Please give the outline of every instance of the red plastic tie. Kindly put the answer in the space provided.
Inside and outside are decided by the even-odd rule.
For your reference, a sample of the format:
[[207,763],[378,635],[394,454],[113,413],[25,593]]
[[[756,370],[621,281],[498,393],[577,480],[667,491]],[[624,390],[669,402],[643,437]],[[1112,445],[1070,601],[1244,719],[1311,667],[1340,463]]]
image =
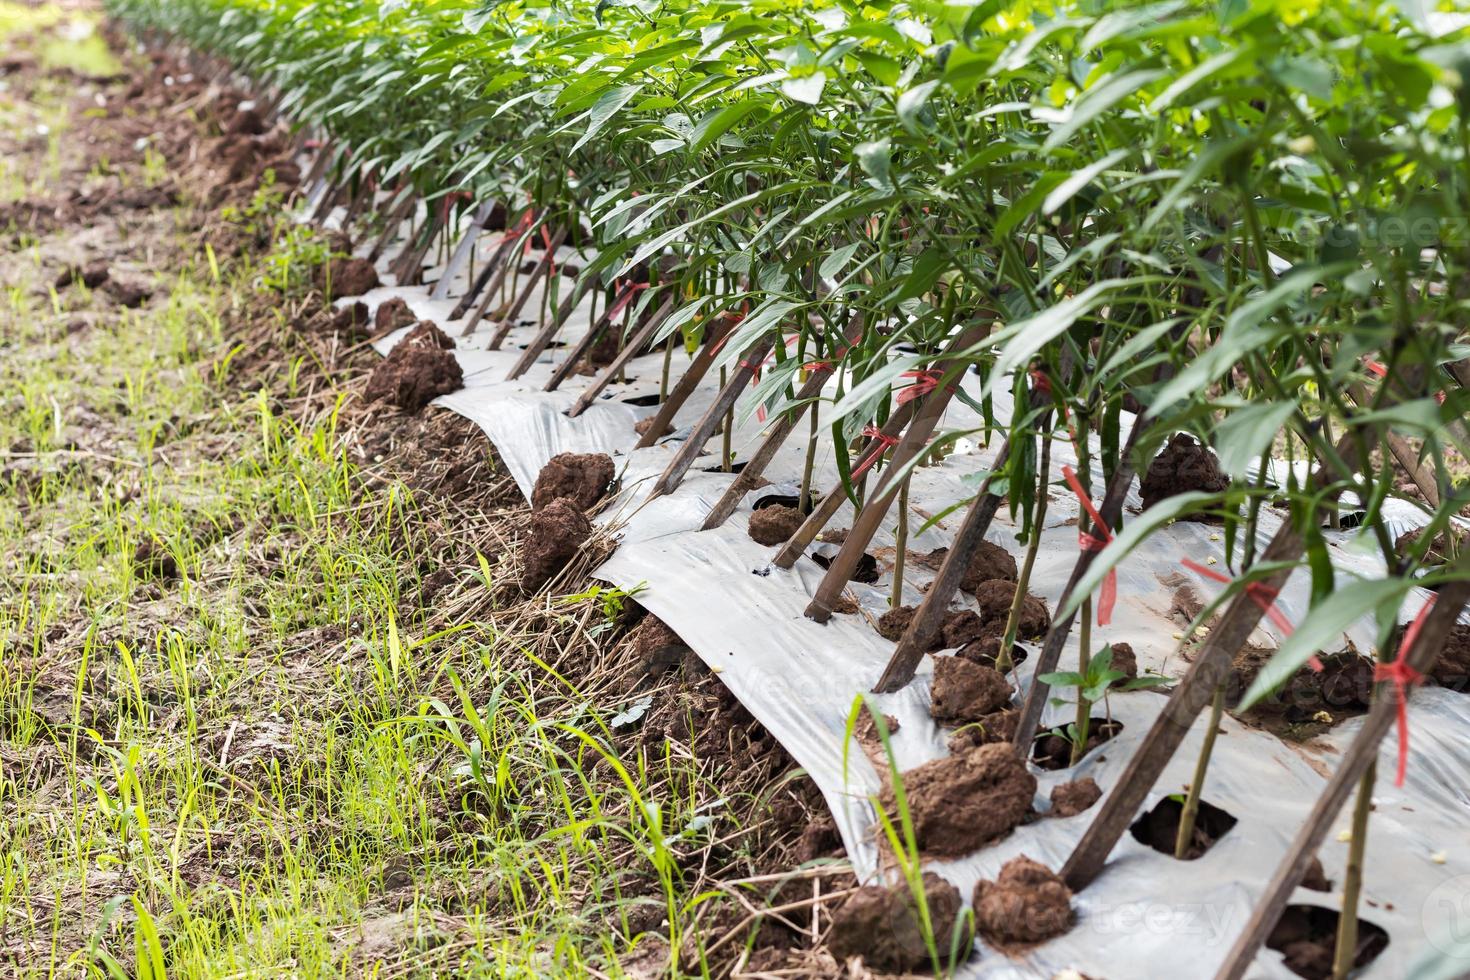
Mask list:
[[610,311],[605,315],[610,322],[615,319],[629,304],[636,294],[640,291],[648,288],[650,284],[646,283],[632,283],[625,285]]
[[1423,681],[1423,675],[1408,664],[1408,657],[1438,596],[1432,593],[1406,631],[1400,645],[1398,657],[1390,663],[1380,663],[1375,666],[1374,677],[1376,681],[1387,681],[1393,685],[1396,701],[1398,740],[1398,756],[1395,786],[1402,786],[1405,780],[1409,748],[1409,732],[1407,708],[1409,688]]
[[[1278,591],[1263,582],[1254,581],[1246,584],[1245,592],[1277,626],[1285,636],[1290,636],[1293,631],[1293,624],[1275,604],[1275,600],[1279,595]],[[1181,562],[1187,568],[1208,579],[1227,585],[1233,582],[1231,578],[1219,572],[1201,565],[1185,557]],[[1319,660],[1314,656],[1308,664],[1315,670],[1321,670],[1322,666]]]
[[868,425],[862,431],[862,435],[871,440],[876,440],[877,443],[860,463],[852,472],[852,477],[856,479],[862,475],[876,463],[886,450],[898,444],[899,438],[888,435],[876,426]]
[[901,405],[928,394],[938,388],[943,376],[939,370],[916,370],[903,372],[902,377],[915,379],[912,384],[899,391],[895,401]]
[[[1064,478],[1093,522],[1098,534],[1079,530],[1078,540],[1081,551],[1101,552],[1113,539],[1113,535],[1071,467],[1063,465],[1062,470]],[[1116,569],[1110,568],[1105,576],[1100,590],[1097,614],[1098,626],[1108,626],[1116,603],[1117,589]]]

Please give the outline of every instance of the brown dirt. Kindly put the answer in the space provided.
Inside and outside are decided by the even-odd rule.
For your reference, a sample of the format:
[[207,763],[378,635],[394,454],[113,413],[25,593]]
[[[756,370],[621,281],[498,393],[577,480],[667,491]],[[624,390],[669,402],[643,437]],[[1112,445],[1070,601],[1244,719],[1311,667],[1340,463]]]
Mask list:
[[994,580],[1004,580],[1015,582],[1018,577],[1018,569],[1014,558],[1005,548],[983,539],[960,582],[960,590],[974,594],[982,584]]
[[533,509],[540,510],[554,500],[564,499],[584,512],[594,506],[603,496],[615,478],[615,463],[606,453],[561,453],[551,458],[541,469],[534,486],[531,500]]
[[1120,686],[1138,677],[1138,669],[1136,653],[1129,643],[1121,642],[1114,642],[1110,644],[1112,652],[1112,668],[1123,672],[1124,677],[1114,682],[1114,686]]
[[890,641],[897,642],[908,628],[917,612],[916,607],[910,606],[901,606],[890,609],[882,614],[875,625],[876,630],[880,636]]
[[537,591],[559,572],[591,536],[592,528],[583,512],[564,499],[557,499],[531,514],[529,521],[529,532],[523,542],[522,549],[523,568],[520,587],[528,594]]
[[449,351],[456,349],[456,342],[433,322],[429,320],[422,320],[401,339],[400,344],[409,344]]
[[[1266,947],[1283,953],[1285,964],[1292,972],[1309,980],[1328,980],[1333,974],[1333,963],[1336,937],[1340,916],[1339,911],[1311,905],[1288,905],[1266,940]],[[1354,966],[1360,969],[1375,960],[1388,945],[1389,937],[1384,929],[1360,917],[1358,921],[1359,944]]]
[[434,340],[434,334],[444,335],[430,323],[430,329],[410,343],[407,339],[397,345],[373,371],[364,390],[364,398],[369,401],[387,400],[409,414],[416,414],[436,397],[459,389],[463,384],[463,372],[452,351],[441,348]]
[[956,726],[978,721],[1008,705],[1013,692],[1011,686],[998,671],[956,657],[944,656],[935,659],[934,676],[931,688],[931,716],[942,725]]
[[[979,746],[962,755],[933,760],[903,774],[904,785],[918,846],[925,856],[939,858],[960,857],[1007,834],[1029,814],[1037,782],[1006,742]],[[900,819],[891,787],[885,787],[880,795],[880,804],[892,820]]]
[[1050,814],[1056,817],[1070,817],[1087,810],[1099,800],[1102,794],[1101,789],[1092,777],[1084,777],[1077,780],[1059,784],[1052,789],[1050,796],[1052,807]]
[[671,669],[679,667],[690,649],[674,631],[655,615],[648,614],[631,633],[635,653],[649,677],[656,677]]
[[365,258],[334,256],[317,269],[316,286],[329,298],[359,296],[379,286],[379,279],[373,264]]
[[981,616],[972,610],[960,610],[950,614],[944,621],[941,629],[942,649],[957,649],[984,636],[986,632],[986,622]]
[[[651,415],[635,422],[634,427],[635,434],[643,435],[645,434],[652,428],[657,416]],[[675,431],[675,427],[670,423],[666,423],[658,438],[668,435]]]
[[[1050,771],[1056,771],[1071,766],[1072,741],[1062,735],[1052,734],[1048,731],[1038,733],[1033,745],[1032,759],[1040,768]],[[1090,723],[1084,756],[1122,732],[1123,723],[1093,716]]]
[[374,336],[383,336],[416,322],[417,318],[404,300],[399,297],[394,297],[379,305],[374,314]]
[[[1002,637],[994,635],[981,637],[966,644],[957,651],[956,656],[987,667],[997,668]],[[1025,648],[1014,644],[1011,653],[1011,665],[1015,666],[1025,662],[1030,657]]]
[[[1453,526],[1440,531],[1434,538],[1428,547],[1424,560],[1427,565],[1443,565],[1454,561],[1470,542],[1470,532]],[[1398,537],[1395,542],[1395,552],[1402,557],[1412,550],[1422,536],[1425,529],[1420,528],[1406,532]]]
[[107,293],[120,306],[127,308],[137,308],[151,298],[154,290],[148,284],[135,280],[109,277],[101,286],[103,292]]
[[[1174,856],[1184,803],[1169,795],[1136,820],[1130,828],[1130,832],[1135,839],[1159,852]],[[1183,860],[1194,860],[1203,855],[1238,822],[1234,816],[1202,799],[1199,808],[1190,845]]]
[[[854,736],[859,742],[880,747],[882,742],[877,725],[872,715],[865,709],[860,714],[854,726]],[[895,716],[884,714],[883,720],[890,738],[900,732],[900,723]]]
[[179,571],[177,560],[168,548],[151,536],[140,541],[135,549],[132,561],[134,572],[139,578],[165,580],[170,580],[178,577]]
[[[929,969],[931,965],[929,952],[922,931],[915,897],[906,881],[889,887],[872,885],[861,888],[833,913],[828,940],[829,950],[839,963],[859,956],[870,969],[899,973]],[[922,885],[934,937],[942,956],[946,954],[962,905],[958,889],[934,872],[924,872]]]
[[371,317],[368,307],[363,302],[354,302],[338,309],[328,317],[318,319],[323,325],[324,332],[340,334],[350,342],[366,339],[369,333],[364,329],[370,321]]
[[1470,692],[1470,625],[1457,624],[1452,629],[1446,640],[1443,651],[1428,675],[1441,685],[1461,693]]
[[[1010,605],[1015,598],[1016,582],[1000,579],[993,579],[981,583],[975,590],[975,596],[987,625],[1003,629],[1009,614]],[[1044,600],[1033,594],[1028,594],[1022,602],[1017,627],[1017,637],[1023,639],[1034,639],[1045,635],[1051,624],[1051,616]]]
[[973,906],[978,931],[988,941],[1003,948],[1038,943],[1067,932],[1072,927],[1071,891],[1057,875],[1036,861],[1021,854],[1005,863],[995,881],[982,880],[977,883],[973,897]]
[[96,260],[83,266],[68,266],[57,277],[54,284],[58,290],[66,288],[79,283],[88,289],[96,289],[106,282],[110,274],[109,266],[105,260]]
[[749,521],[748,532],[751,538],[761,545],[774,546],[784,544],[803,523],[804,517],[798,509],[782,505],[762,507],[753,512]]
[[1327,877],[1320,858],[1313,857],[1300,883],[1301,887],[1320,892],[1329,893],[1333,890],[1333,883]]
[[963,726],[950,735],[947,746],[952,755],[958,755],[981,745],[1013,742],[1019,723],[1019,710],[1008,708],[988,714],[977,722]]
[[[1151,463],[1141,483],[1140,492],[1145,510],[1168,497],[1191,491],[1218,492],[1228,488],[1229,479],[1221,472],[1215,454],[1188,435],[1177,432],[1169,441],[1163,450]],[[1210,520],[1210,516],[1203,513],[1186,514],[1183,519],[1199,521]]]

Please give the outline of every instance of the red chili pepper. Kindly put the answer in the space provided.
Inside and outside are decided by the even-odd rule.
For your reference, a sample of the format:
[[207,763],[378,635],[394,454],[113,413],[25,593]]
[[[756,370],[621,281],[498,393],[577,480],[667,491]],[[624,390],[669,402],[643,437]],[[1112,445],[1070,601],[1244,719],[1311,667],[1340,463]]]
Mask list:
[[1407,709],[1408,688],[1423,681],[1423,675],[1408,664],[1408,657],[1438,596],[1432,593],[1406,631],[1400,645],[1398,657],[1390,663],[1380,663],[1375,666],[1374,680],[1390,682],[1393,686],[1396,702],[1398,741],[1398,758],[1395,786],[1402,786],[1405,780],[1409,747],[1409,733]]
[[[1071,467],[1064,465],[1062,471],[1064,478],[1078,498],[1081,505],[1091,518],[1097,531],[1097,535],[1079,530],[1079,548],[1083,551],[1101,552],[1114,537]],[[1099,596],[1097,620],[1099,626],[1109,626],[1117,595],[1116,569],[1109,569],[1103,581]]]

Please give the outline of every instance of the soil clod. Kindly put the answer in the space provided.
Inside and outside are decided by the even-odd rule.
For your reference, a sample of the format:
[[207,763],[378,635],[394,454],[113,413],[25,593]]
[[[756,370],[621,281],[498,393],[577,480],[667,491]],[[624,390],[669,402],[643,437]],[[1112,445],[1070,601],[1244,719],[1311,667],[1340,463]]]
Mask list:
[[565,499],[556,499],[530,515],[529,531],[522,544],[523,569],[521,580],[522,589],[529,593],[534,592],[553,578],[572,558],[592,534],[591,525],[583,512]]
[[[1220,469],[1214,453],[1187,434],[1177,432],[1169,441],[1162,452],[1152,461],[1141,483],[1140,492],[1144,510],[1171,496],[1193,491],[1216,493],[1229,487],[1229,480]],[[1205,521],[1211,519],[1210,515],[1198,512],[1182,516],[1184,520]]]
[[1014,582],[1018,579],[1018,569],[1014,558],[1005,548],[983,539],[971,560],[960,583],[961,590],[973,594],[984,583],[995,580],[1003,580]]
[[463,371],[451,350],[444,349],[439,345],[438,336],[453,344],[437,327],[428,323],[428,329],[414,339],[399,343],[373,371],[364,390],[364,397],[370,401],[387,400],[409,414],[415,414],[436,397],[459,389],[463,384]]
[[[898,973],[922,970],[931,967],[929,948],[924,936],[915,897],[906,881],[889,887],[871,885],[861,888],[833,913],[827,947],[840,963],[852,957],[862,957],[864,964],[872,969]],[[922,885],[933,936],[942,955],[946,953],[962,906],[958,889],[934,872],[924,872]]]
[[547,462],[538,475],[531,498],[533,509],[541,509],[554,500],[563,498],[585,512],[600,500],[614,480],[616,474],[614,461],[606,453],[560,453]]
[[[1017,587],[1015,582],[1003,579],[993,579],[981,583],[974,592],[986,624],[995,628],[997,632],[1004,628]],[[1043,636],[1051,626],[1051,616],[1044,600],[1030,593],[1022,601],[1017,624],[1017,637],[1024,639],[1031,639]]]
[[[1001,837],[1027,817],[1036,788],[1036,781],[1008,743],[992,743],[975,748],[963,754],[929,761],[903,774],[905,792],[918,846],[926,856],[941,858],[959,857]],[[892,820],[900,820],[892,787],[885,787],[880,794],[880,804]]]
[[374,316],[374,335],[382,336],[416,322],[417,318],[404,300],[399,297],[394,297],[377,306]]
[[748,530],[749,536],[759,544],[770,546],[780,545],[787,541],[803,523],[804,517],[797,508],[777,505],[762,508],[753,512],[749,521]]
[[978,721],[1007,705],[1013,692],[1011,686],[1002,674],[992,668],[981,666],[957,657],[945,656],[936,658],[931,693],[931,714],[938,723],[946,725],[959,725]]
[[985,939],[999,946],[1039,943],[1066,932],[1072,926],[1071,892],[1059,876],[1038,862],[1021,854],[1005,863],[995,881],[982,880],[977,883],[973,898],[973,906],[978,930]]
[[1051,815],[1057,817],[1069,817],[1085,811],[1095,804],[1102,795],[1101,789],[1092,777],[1083,778],[1054,786],[1050,794],[1052,806]]
[[380,285],[376,270],[371,262],[363,258],[333,256],[317,270],[316,285],[330,298],[358,296],[366,293]]

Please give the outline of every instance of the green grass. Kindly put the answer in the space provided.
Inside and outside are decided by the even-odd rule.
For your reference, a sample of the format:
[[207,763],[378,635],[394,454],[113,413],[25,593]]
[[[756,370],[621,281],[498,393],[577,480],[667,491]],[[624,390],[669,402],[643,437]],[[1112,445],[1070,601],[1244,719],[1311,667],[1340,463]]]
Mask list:
[[[553,602],[530,628],[521,609],[495,609],[479,554],[507,532],[488,518],[466,529],[450,504],[362,471],[349,453],[354,417],[344,396],[302,397],[311,360],[288,361],[260,391],[238,384],[226,323],[287,321],[282,298],[255,290],[315,246],[292,232],[272,255],[223,269],[165,220],[158,223],[158,297],[140,312],[119,310],[78,286],[56,294],[48,241],[8,256],[0,344],[0,702],[0,973],[8,977],[431,976],[519,976],[620,974],[619,958],[652,949],[679,974],[702,974],[703,919],[722,899],[700,873],[719,835],[723,862],[740,865],[742,842],[731,834],[730,809],[691,758],[623,747],[604,721],[621,707],[579,690],[529,652],[540,633],[562,648],[591,649],[620,600],[591,594]],[[456,574],[459,617],[421,600],[422,575],[440,567]],[[656,934],[632,944],[629,912]],[[67,326],[84,313],[93,324],[75,333]]]

